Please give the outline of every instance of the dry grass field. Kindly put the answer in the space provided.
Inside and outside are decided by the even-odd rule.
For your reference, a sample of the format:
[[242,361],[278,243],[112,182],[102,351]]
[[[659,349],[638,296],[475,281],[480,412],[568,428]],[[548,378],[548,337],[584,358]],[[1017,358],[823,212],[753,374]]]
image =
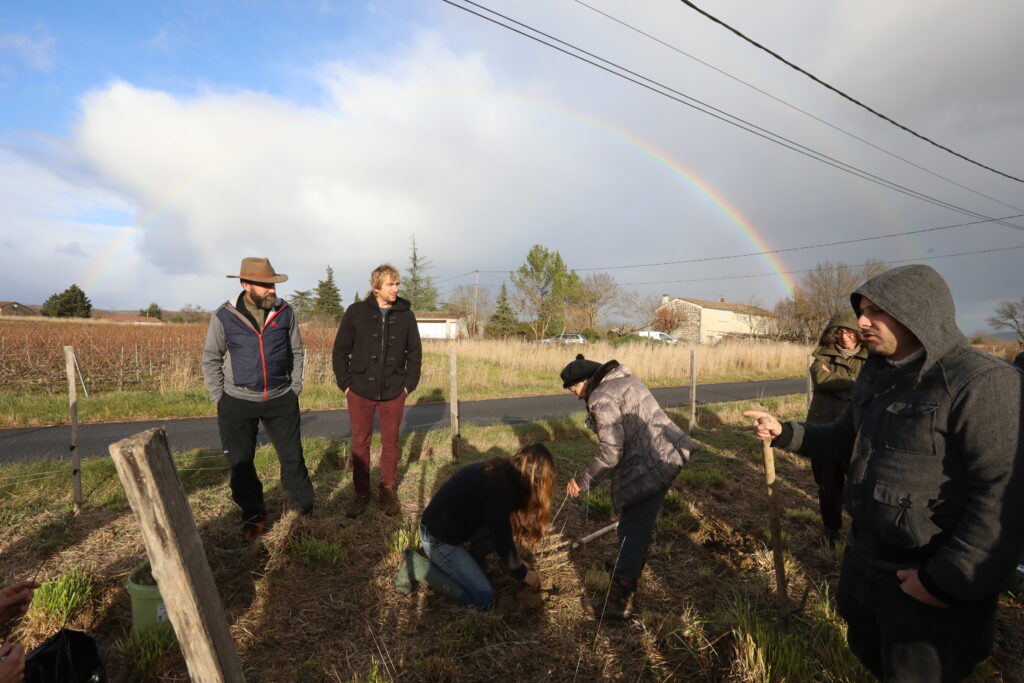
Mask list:
[[[203,388],[199,363],[206,325],[186,324],[144,326],[92,321],[9,318],[0,320],[0,428],[67,423],[67,384],[63,345],[74,346],[81,376],[78,386],[80,422],[92,422],[185,417],[215,414]],[[609,344],[569,345],[474,340],[457,342],[459,400],[553,394],[562,390],[557,373],[580,352],[599,362],[614,358],[629,366],[649,387],[689,384],[691,347],[640,343],[614,347]],[[805,373],[808,348],[794,344],[746,341],[697,348],[699,383],[801,376]],[[346,402],[336,386],[331,365],[331,351],[336,329],[303,325],[302,332],[307,354],[301,407],[307,410],[343,408]],[[410,400],[424,403],[446,401],[450,393],[449,342],[426,340],[420,386]]]
[[[373,506],[358,520],[349,520],[342,512],[352,494],[348,441],[309,440],[306,452],[319,502],[313,517],[303,518],[285,508],[273,451],[261,448],[257,463],[267,487],[272,526],[266,535],[248,547],[240,540],[236,510],[229,499],[223,458],[215,451],[195,451],[175,456],[248,679],[255,683],[342,681],[866,681],[866,676],[844,648],[844,627],[831,608],[839,554],[813,545],[818,529],[815,489],[807,462],[780,451],[776,455],[781,488],[790,605],[796,608],[807,590],[804,611],[781,619],[775,609],[760,446],[751,436],[740,413],[753,403],[703,407],[695,436],[703,446],[674,484],[659,520],[651,555],[641,581],[635,616],[624,623],[599,623],[583,616],[579,599],[602,591],[606,580],[601,567],[614,550],[611,534],[571,554],[564,543],[609,523],[606,488],[582,502],[557,497],[554,524],[530,559],[542,575],[541,605],[531,604],[499,567],[491,567],[499,599],[494,610],[484,613],[456,606],[422,586],[407,597],[396,592],[392,581],[402,552],[412,541],[419,515],[435,489],[458,466],[449,460],[447,431],[403,435],[400,468],[401,518],[386,518]],[[110,461],[99,458],[84,464],[85,509],[77,516],[71,513],[67,465],[50,462],[0,468],[0,584],[31,576],[51,583],[78,581],[84,595],[68,613],[48,612],[37,603],[10,635],[30,647],[63,624],[95,634],[105,649],[112,681],[185,681],[184,663],[173,640],[127,638],[130,620],[125,578],[145,556],[140,536]],[[596,442],[577,417],[524,425],[465,429],[463,464],[513,452],[524,443],[545,442],[556,456],[560,486],[592,457]],[[976,674],[975,681],[1024,681],[1024,607],[1013,595],[1002,598],[995,655]],[[802,415],[803,396],[760,403],[778,415]],[[672,411],[671,416],[686,428],[685,416]]]

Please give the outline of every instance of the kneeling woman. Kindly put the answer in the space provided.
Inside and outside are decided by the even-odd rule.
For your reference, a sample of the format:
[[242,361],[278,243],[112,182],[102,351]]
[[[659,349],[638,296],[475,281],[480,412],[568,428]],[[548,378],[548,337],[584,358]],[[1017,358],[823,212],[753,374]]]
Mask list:
[[[466,466],[453,475],[436,493],[424,511],[420,528],[421,546],[431,561],[462,588],[459,602],[484,610],[494,602],[494,589],[474,557],[480,553],[470,551],[486,545],[493,548],[514,577],[535,589],[539,587],[539,575],[520,558],[517,546],[534,546],[542,537],[548,524],[555,477],[555,469],[551,453],[540,443],[523,448],[512,458],[498,458]],[[466,548],[467,543],[477,548]]]

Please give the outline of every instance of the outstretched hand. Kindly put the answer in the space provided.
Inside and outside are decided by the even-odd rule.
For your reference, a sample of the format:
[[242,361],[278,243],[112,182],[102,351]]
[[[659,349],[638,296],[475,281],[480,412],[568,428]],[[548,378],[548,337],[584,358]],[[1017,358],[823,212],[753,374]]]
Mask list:
[[757,411],[745,411],[743,415],[749,417],[755,418],[753,425],[757,438],[763,440],[771,440],[781,435],[782,431],[782,425],[777,419],[767,412]]
[[0,625],[5,624],[23,615],[27,612],[35,591],[41,585],[34,581],[22,581],[0,590]]

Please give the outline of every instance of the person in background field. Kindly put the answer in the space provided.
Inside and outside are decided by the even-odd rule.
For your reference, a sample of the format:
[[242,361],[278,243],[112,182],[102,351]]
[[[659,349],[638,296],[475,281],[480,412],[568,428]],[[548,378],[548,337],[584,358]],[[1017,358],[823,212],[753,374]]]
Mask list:
[[566,493],[574,498],[587,491],[607,474],[612,474],[611,498],[619,517],[618,532],[618,554],[612,564],[611,585],[607,596],[600,596],[585,604],[585,610],[594,617],[625,618],[631,613],[633,595],[643,568],[657,514],[672,482],[697,446],[664,412],[648,389],[624,366],[613,359],[602,365],[578,355],[560,373],[563,386],[587,404],[587,424],[598,436],[599,446],[597,455],[584,471],[567,483]]
[[370,499],[370,447],[375,412],[379,417],[381,441],[379,505],[386,515],[393,516],[402,512],[396,492],[399,451],[399,430],[406,398],[418,385],[421,370],[422,350],[416,319],[408,300],[399,297],[400,279],[398,269],[384,263],[371,273],[372,296],[349,306],[342,319],[333,345],[332,360],[337,386],[345,393],[352,432],[354,498],[345,512],[350,517],[358,517],[365,509]]
[[839,458],[848,464],[844,506],[853,520],[842,562],[837,593],[837,610],[847,623],[847,638],[850,649],[877,678],[889,681],[963,681],[991,651],[999,592],[1011,584],[1024,535],[1024,439],[1021,432],[1022,374],[1006,363],[971,347],[956,325],[953,298],[943,278],[928,265],[908,265],[889,270],[863,284],[850,297],[869,354],[844,412],[830,424],[780,423],[768,413],[749,411],[757,437],[802,455]]
[[[867,349],[861,343],[857,318],[851,310],[832,318],[824,331],[809,370],[813,386],[813,396],[808,411],[806,422],[812,424],[830,423],[838,417],[848,402],[856,379],[867,357]],[[845,467],[842,457],[812,457],[812,470],[818,489],[819,506],[823,527],[821,539],[823,544],[834,545],[841,539],[842,513],[842,491],[845,478]]]
[[407,551],[406,560],[396,580],[402,592],[410,592],[412,580],[424,579],[436,590],[463,604],[482,610],[489,608],[494,600],[494,591],[478,562],[493,549],[514,577],[536,591],[539,587],[539,576],[520,556],[519,547],[534,547],[542,537],[550,521],[550,510],[555,480],[554,460],[547,448],[540,444],[523,447],[513,458],[497,458],[463,467],[441,486],[424,511],[419,529],[421,545],[432,565],[441,571],[430,571],[430,565],[412,550]]
[[[33,581],[22,581],[0,590],[0,627],[5,626],[12,621],[26,614],[33,598],[34,590],[41,586]],[[2,642],[0,646],[0,683],[15,683],[22,681],[26,665],[25,660],[26,654],[21,646],[10,642]]]
[[243,539],[249,542],[264,532],[266,516],[262,483],[257,476],[254,461],[259,423],[263,424],[277,452],[280,463],[282,485],[301,514],[310,515],[314,504],[314,493],[304,458],[300,434],[299,396],[302,386],[304,352],[297,322],[291,307],[276,295],[276,284],[288,280],[288,275],[277,274],[267,258],[246,257],[242,261],[239,275],[226,276],[240,279],[243,291],[235,299],[222,305],[211,318],[202,357],[202,372],[210,400],[217,405],[218,423],[224,453],[230,465],[230,484],[233,500],[241,507]]

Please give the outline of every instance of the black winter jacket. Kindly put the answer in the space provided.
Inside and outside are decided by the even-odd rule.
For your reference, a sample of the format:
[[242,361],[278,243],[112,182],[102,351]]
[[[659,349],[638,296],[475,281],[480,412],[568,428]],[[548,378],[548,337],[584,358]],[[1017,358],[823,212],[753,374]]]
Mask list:
[[883,569],[917,568],[920,580],[933,595],[948,603],[984,600],[1007,586],[1020,556],[1024,522],[1024,450],[1021,407],[1022,374],[1000,360],[972,348],[956,327],[952,297],[943,279],[929,266],[915,265],[896,268],[868,281],[850,297],[855,309],[864,295],[909,329],[924,346],[923,356],[899,368],[880,356],[870,355],[855,384],[850,403],[835,422],[821,425],[788,422],[774,444],[806,455],[843,457],[849,465],[844,504],[853,521],[850,550]]
[[411,393],[417,386],[420,378],[422,355],[421,342],[414,314],[408,300],[399,297],[391,307],[384,321],[375,297],[372,292],[367,298],[348,307],[341,321],[333,347],[332,362],[337,384],[342,391],[349,389],[368,400],[390,400],[398,397],[405,388]]

